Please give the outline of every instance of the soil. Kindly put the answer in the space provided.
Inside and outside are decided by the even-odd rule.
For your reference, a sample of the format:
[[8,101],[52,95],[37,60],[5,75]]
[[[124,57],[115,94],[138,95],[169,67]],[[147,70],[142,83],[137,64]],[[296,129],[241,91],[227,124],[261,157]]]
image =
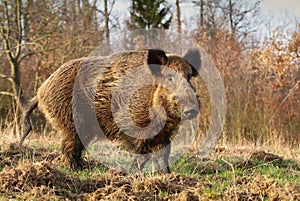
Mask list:
[[[245,176],[235,178],[232,183],[217,192],[208,189],[214,189],[210,181],[193,176],[186,176],[178,173],[164,174],[154,174],[126,175],[116,170],[108,170],[90,177],[88,179],[80,177],[62,170],[61,166],[65,165],[63,160],[58,151],[51,151],[41,148],[34,148],[24,147],[21,151],[16,144],[11,144],[6,147],[1,147],[0,156],[0,199],[43,200],[151,200],[267,200],[299,200],[300,196],[300,188],[288,182],[281,186],[272,179],[260,174],[255,175],[250,173]],[[251,157],[255,157],[265,161],[276,160],[282,160],[282,158],[273,154],[262,152],[254,152]],[[249,159],[243,161],[236,165],[251,167]],[[88,161],[88,167],[85,171],[98,165],[95,161]],[[205,176],[206,172],[200,172]],[[211,162],[206,164],[212,166]]]

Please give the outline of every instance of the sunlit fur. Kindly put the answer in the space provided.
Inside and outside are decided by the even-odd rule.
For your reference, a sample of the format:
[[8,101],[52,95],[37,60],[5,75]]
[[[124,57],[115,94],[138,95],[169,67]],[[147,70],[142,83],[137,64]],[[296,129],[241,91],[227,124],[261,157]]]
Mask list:
[[[154,59],[162,62],[159,71],[154,73],[153,69],[149,68],[147,63],[152,59],[151,57],[160,57],[161,55],[152,55],[147,51],[131,51],[133,52],[118,53],[109,57],[96,57],[88,59],[84,58],[73,60],[66,63],[62,66],[48,78],[38,90],[36,99],[39,108],[53,125],[56,128],[61,132],[62,138],[62,152],[68,161],[71,168],[78,169],[82,167],[81,155],[84,147],[77,133],[73,119],[85,121],[80,107],[94,107],[100,127],[103,131],[105,136],[119,147],[131,152],[138,154],[151,154],[170,144],[172,139],[177,132],[181,120],[184,104],[197,108],[198,102],[190,101],[190,96],[195,94],[188,92],[189,83],[189,79],[192,75],[192,67],[183,58],[172,55],[167,58],[153,58]],[[122,107],[122,103],[115,105],[115,115],[112,114],[111,97],[114,90],[119,84],[119,80],[131,70],[140,66],[144,66],[145,73],[143,78],[129,79],[133,82],[139,83],[139,79],[147,79],[152,85],[144,86],[140,89],[134,92],[130,100],[129,111],[129,115],[124,115],[125,111]],[[146,139],[152,133],[141,133],[144,138],[134,138],[123,133],[119,128],[114,118],[117,118],[125,123],[130,121],[140,128],[148,126],[151,120],[159,122],[163,120],[167,122],[161,131],[153,137]],[[87,75],[84,85],[80,85],[78,94],[82,93],[83,101],[78,100],[74,102],[74,83],[79,70],[83,75]],[[169,172],[168,163],[170,148],[167,148],[161,158],[156,159],[157,164],[163,167],[166,172]],[[168,82],[168,76],[173,73],[178,73],[181,78],[176,80],[170,79],[170,83],[176,92],[177,96],[169,90],[163,87],[160,83]],[[134,166],[138,168],[143,168],[149,157],[135,160]],[[90,131],[84,136],[85,144],[96,137],[97,133]],[[149,112],[153,106],[160,106],[164,108],[165,112],[155,111],[155,116],[151,118],[151,113]],[[98,78],[100,73],[99,69],[105,67],[105,71],[101,71],[101,79]],[[92,85],[97,87],[95,91],[89,91]],[[188,101],[180,105],[179,98]],[[131,88],[126,89],[129,93]],[[75,105],[75,110],[71,107]],[[130,86],[132,83],[126,83]]]

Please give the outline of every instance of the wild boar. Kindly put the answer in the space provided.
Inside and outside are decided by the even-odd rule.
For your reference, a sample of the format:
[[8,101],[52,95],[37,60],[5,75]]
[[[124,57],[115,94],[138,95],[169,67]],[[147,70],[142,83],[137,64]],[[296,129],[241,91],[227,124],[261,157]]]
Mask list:
[[[30,115],[37,106],[56,129],[62,133],[61,149],[71,168],[76,169],[81,169],[83,164],[81,158],[82,152],[92,139],[100,138],[93,128],[94,124],[98,124],[105,137],[121,149],[141,155],[134,160],[133,167],[141,170],[152,155],[157,166],[166,172],[170,172],[168,161],[172,139],[176,134],[182,120],[195,118],[199,112],[199,103],[190,81],[191,77],[197,76],[200,65],[200,53],[198,48],[188,50],[184,57],[166,54],[163,50],[155,49],[122,52],[105,57],[96,57],[76,59],[66,63],[54,72],[39,88],[36,95],[31,101],[25,113],[24,117],[28,127],[21,140],[20,145],[31,130]],[[95,111],[96,122],[92,122],[85,118],[85,110]]]

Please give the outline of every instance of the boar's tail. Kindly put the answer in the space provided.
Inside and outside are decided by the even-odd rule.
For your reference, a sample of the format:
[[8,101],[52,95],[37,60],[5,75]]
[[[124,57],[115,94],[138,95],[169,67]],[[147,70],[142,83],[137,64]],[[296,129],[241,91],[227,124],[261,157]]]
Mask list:
[[27,127],[27,128],[23,134],[22,138],[21,139],[19,144],[21,148],[22,146],[22,145],[25,139],[29,134],[32,129],[31,119],[30,116],[34,110],[35,110],[38,105],[38,99],[36,95],[33,99],[32,98],[28,104],[27,108],[24,112],[24,123]]

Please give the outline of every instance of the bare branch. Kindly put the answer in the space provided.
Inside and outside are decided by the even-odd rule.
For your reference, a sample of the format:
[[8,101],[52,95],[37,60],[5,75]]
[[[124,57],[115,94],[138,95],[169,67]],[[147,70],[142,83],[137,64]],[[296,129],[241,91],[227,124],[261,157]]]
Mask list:
[[12,78],[3,74],[0,74],[0,78],[5,79]]
[[[23,36],[22,38],[23,31],[21,15],[22,2],[21,0],[17,0],[17,4],[15,9],[16,9],[17,16],[16,20],[18,35],[17,40],[17,44],[22,44],[22,40]],[[19,45],[16,51],[15,58],[18,58],[20,56],[21,52],[21,46]]]
[[18,49],[24,46],[28,46],[31,45],[34,46],[32,45],[40,46],[40,44],[36,42],[35,41],[41,40],[46,37],[43,37],[45,36],[38,38],[34,41],[32,42],[23,42],[16,45],[15,48]]
[[103,16],[104,14],[104,12],[97,8],[96,7],[96,11],[102,14]]
[[25,54],[20,58],[18,62],[20,62],[26,58],[26,57],[34,55],[39,53],[41,52],[30,52],[26,54]]
[[2,95],[14,97],[14,94],[9,92],[4,91],[0,91],[0,95]]
[[[9,14],[7,1],[5,1],[4,4],[4,9],[5,15],[7,26],[8,27],[10,27],[10,19]],[[10,35],[11,30],[9,29],[7,30],[6,31],[6,37],[8,40],[8,36]]]
[[8,79],[6,80],[12,81],[14,79],[10,76],[4,75],[5,74],[0,74],[0,79]]
[[111,4],[110,11],[109,10],[108,15],[111,15],[111,13],[113,9],[115,2],[115,0],[113,0]]
[[6,54],[8,58],[9,62],[12,62],[14,58],[11,51],[10,50],[9,40],[10,36],[10,31],[11,33],[10,26],[10,20],[8,12],[8,6],[6,0],[4,3],[4,7],[5,15],[6,25],[7,29],[5,29],[5,26],[3,21],[1,19],[0,28],[0,35],[2,38],[3,45],[4,49],[4,51]]

